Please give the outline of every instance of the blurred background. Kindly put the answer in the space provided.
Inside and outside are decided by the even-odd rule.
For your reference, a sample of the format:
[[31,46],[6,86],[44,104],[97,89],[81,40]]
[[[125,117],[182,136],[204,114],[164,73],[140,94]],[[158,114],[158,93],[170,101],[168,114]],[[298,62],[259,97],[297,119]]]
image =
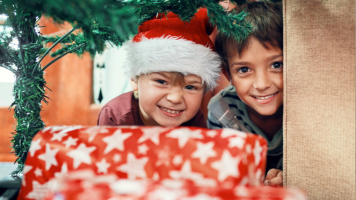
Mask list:
[[[106,50],[101,54],[97,54],[93,58],[88,54],[84,54],[81,58],[75,55],[69,54],[56,62],[50,67],[46,69],[44,78],[51,91],[46,90],[47,96],[52,99],[48,105],[42,102],[43,110],[41,114],[42,119],[47,127],[57,125],[78,125],[89,126],[96,125],[98,115],[102,106],[115,97],[131,90],[129,78],[125,76],[121,66],[125,63],[125,52],[124,48],[118,48],[107,44]],[[0,67],[0,179],[6,176],[16,168],[14,162],[16,158],[12,152],[11,145],[12,134],[15,125],[13,109],[9,108],[14,99],[12,92],[15,80],[14,74],[6,69]],[[54,24],[52,20],[48,18],[43,17],[39,20],[40,32],[46,36],[63,35],[69,31],[72,27],[69,23],[59,24]],[[211,91],[206,93],[201,106],[203,113],[207,114],[207,106],[211,97],[230,83],[221,73],[218,87]],[[229,11],[235,7],[229,0],[220,2],[219,4]],[[4,24],[7,17],[4,15],[0,15],[0,33],[5,29]],[[44,66],[54,59],[48,56],[40,63]],[[210,36],[211,40],[215,42],[216,30]],[[19,41],[13,41],[12,45],[17,46]],[[51,50],[55,51],[58,47]]]
[[[108,45],[104,53],[91,58],[89,54],[85,54],[81,57],[70,54],[59,60],[46,70],[45,78],[47,85],[52,91],[46,90],[48,97],[52,99],[48,105],[42,102],[43,110],[41,116],[46,126],[61,125],[96,125],[97,116],[102,106],[113,98],[123,93],[131,90],[128,77],[124,76],[120,66],[124,63],[125,50]],[[13,109],[8,108],[14,100],[12,93],[15,79],[14,74],[6,69],[0,67],[0,179],[8,174],[15,169],[16,165],[13,164],[16,158],[11,149],[11,141],[13,129],[15,125]],[[45,35],[62,35],[71,29],[70,24],[53,24],[52,20],[47,18],[42,18],[39,22],[40,26],[46,26],[41,29],[41,33]],[[4,28],[4,23],[7,17],[1,14],[0,19],[0,33]],[[47,56],[42,63],[42,67],[54,58]],[[17,46],[17,41],[13,41],[13,45]]]

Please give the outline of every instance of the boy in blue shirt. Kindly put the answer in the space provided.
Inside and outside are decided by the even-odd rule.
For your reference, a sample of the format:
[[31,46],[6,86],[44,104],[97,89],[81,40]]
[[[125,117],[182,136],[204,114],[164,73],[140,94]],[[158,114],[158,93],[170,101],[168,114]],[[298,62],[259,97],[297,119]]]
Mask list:
[[268,142],[268,148],[265,185],[276,186],[282,186],[282,182],[283,136],[282,128],[283,120],[283,20],[282,5],[266,2],[250,2],[234,9],[238,12],[244,10],[251,14],[246,16],[245,20],[252,25],[252,30],[248,38],[242,41],[237,41],[232,36],[228,37],[222,33],[218,33],[215,43],[216,50],[223,62],[223,71],[226,77],[230,78],[231,84],[211,99],[208,107],[209,111],[207,124],[208,128],[217,129],[227,127],[260,135],[264,137]]

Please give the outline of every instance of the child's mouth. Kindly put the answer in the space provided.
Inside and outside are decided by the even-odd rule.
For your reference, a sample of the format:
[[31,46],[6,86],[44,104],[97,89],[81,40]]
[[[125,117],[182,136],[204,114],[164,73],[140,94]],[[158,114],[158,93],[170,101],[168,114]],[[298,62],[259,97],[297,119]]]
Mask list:
[[263,104],[268,103],[274,99],[275,95],[279,93],[280,92],[278,92],[265,96],[252,96],[251,94],[251,98],[252,97],[258,101],[258,102]]
[[180,115],[181,114],[183,110],[174,110],[166,108],[167,107],[157,106],[163,111],[164,111],[163,113],[167,115],[172,117],[176,117]]

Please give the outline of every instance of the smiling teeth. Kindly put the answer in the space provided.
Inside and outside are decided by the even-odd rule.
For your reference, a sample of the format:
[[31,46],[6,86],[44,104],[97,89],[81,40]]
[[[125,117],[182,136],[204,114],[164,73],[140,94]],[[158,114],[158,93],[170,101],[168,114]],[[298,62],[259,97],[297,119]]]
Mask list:
[[171,113],[176,114],[180,112],[178,109],[178,111],[176,110],[172,110],[162,107],[161,108],[161,109],[167,112]]
[[272,94],[267,96],[262,97],[254,96],[256,99],[263,100],[270,98],[276,94]]

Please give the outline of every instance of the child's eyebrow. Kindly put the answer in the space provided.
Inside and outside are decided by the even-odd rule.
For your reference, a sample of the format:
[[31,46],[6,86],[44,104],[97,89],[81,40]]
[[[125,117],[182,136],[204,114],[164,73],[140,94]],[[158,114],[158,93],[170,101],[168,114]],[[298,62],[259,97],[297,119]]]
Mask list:
[[270,57],[268,60],[273,60],[280,57],[284,57],[283,56],[282,52],[281,54],[275,55]]
[[156,74],[160,75],[166,78],[167,79],[171,78],[168,76],[163,72],[156,72]]
[[236,65],[247,65],[250,63],[248,62],[242,61],[240,62],[233,62],[231,66]]
[[186,81],[186,84],[202,84],[202,82],[200,81],[193,80],[191,81]]

